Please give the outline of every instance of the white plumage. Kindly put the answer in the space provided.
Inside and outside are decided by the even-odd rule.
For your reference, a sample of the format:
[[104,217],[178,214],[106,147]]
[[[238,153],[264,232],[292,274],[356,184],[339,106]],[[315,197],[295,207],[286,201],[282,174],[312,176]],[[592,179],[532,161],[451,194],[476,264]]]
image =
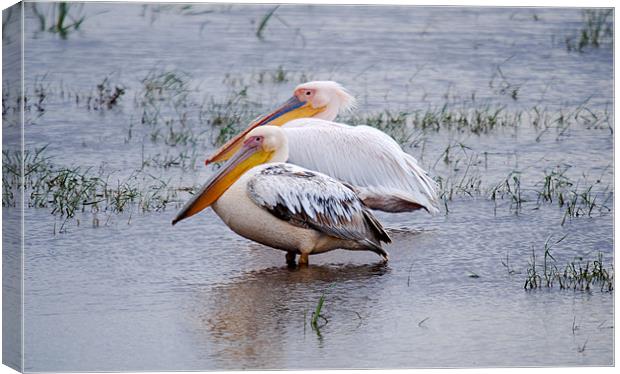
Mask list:
[[291,121],[282,126],[289,143],[289,158],[288,162],[321,172],[354,186],[362,200],[371,208],[392,212],[407,211],[422,207],[432,213],[438,212],[437,203],[436,184],[418,164],[416,159],[402,150],[398,143],[386,134],[374,128],[366,126],[352,126],[319,119],[305,118]]

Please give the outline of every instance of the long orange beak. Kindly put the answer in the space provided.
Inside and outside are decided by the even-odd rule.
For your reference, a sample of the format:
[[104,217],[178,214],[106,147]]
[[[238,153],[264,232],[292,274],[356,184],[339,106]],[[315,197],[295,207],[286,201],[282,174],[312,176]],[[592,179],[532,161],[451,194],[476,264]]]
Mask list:
[[272,156],[273,152],[265,151],[261,148],[247,142],[242,144],[241,149],[216,173],[205,183],[201,189],[192,199],[187,202],[172,221],[173,225],[180,221],[193,215],[203,210],[211,205],[242,175],[248,170],[257,165],[267,162]]
[[277,126],[281,126],[290,121],[295,119],[312,117],[325,110],[325,107],[314,108],[310,103],[299,100],[297,96],[293,96],[281,106],[275,110],[264,116],[260,117],[252,122],[246,129],[231,139],[206,159],[205,164],[208,165],[211,163],[224,161],[230,158],[241,147],[244,137],[253,129],[259,126],[267,124]]

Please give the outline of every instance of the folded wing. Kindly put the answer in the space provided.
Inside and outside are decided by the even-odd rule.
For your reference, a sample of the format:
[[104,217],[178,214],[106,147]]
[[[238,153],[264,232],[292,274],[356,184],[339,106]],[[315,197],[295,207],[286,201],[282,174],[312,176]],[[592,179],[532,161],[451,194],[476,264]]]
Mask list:
[[390,238],[372,214],[363,204],[352,189],[337,181],[323,174],[310,171],[294,165],[278,163],[269,166],[258,173],[248,182],[248,194],[254,203],[265,209],[278,218],[297,226],[316,230],[330,236],[342,239],[356,241],[381,254],[385,253],[381,247],[380,241],[390,242]]
[[366,126],[352,126],[316,119],[300,119],[288,123],[283,127],[289,141],[289,162],[301,166],[324,173],[339,180],[353,185],[359,196],[369,207],[390,212],[408,211],[423,208],[432,213],[438,212],[437,185],[418,164],[416,159],[403,151],[396,141],[386,134],[374,128]]

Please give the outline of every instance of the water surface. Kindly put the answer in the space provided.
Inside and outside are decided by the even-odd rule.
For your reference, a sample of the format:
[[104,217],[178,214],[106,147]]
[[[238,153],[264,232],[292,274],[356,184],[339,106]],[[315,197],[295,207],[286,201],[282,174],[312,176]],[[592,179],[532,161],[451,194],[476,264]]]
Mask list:
[[[311,257],[311,267],[292,271],[284,266],[284,254],[235,236],[210,209],[172,228],[175,204],[159,212],[95,213],[100,225],[93,228],[93,213],[86,211],[68,224],[67,233],[57,233],[62,220],[44,208],[25,210],[25,370],[32,371],[180,370],[613,365],[613,293],[551,289],[523,290],[532,250],[541,256],[546,238],[568,236],[552,250],[559,268],[578,257],[592,261],[600,251],[608,265],[613,259],[612,212],[605,210],[563,222],[565,211],[554,204],[535,205],[533,191],[549,169],[568,164],[567,177],[594,184],[595,194],[613,188],[612,49],[605,46],[582,53],[568,52],[563,41],[582,27],[581,9],[280,6],[259,39],[256,26],[272,6],[244,5],[194,5],[186,10],[178,6],[101,3],[72,9],[88,16],[81,27],[66,38],[40,30],[32,9],[26,6],[26,89],[31,94],[42,85],[48,90],[43,113],[26,112],[26,149],[44,146],[55,164],[90,166],[122,179],[138,168],[181,187],[200,183],[213,171],[201,165],[202,159],[214,146],[212,132],[197,113],[212,100],[219,102],[247,86],[247,103],[259,113],[287,98],[296,84],[306,79],[336,79],[357,96],[361,115],[383,110],[422,111],[449,103],[462,107],[488,105],[508,113],[531,112],[534,107],[554,113],[569,113],[584,104],[599,117],[609,118],[592,128],[579,119],[564,132],[534,128],[531,117],[523,115],[515,126],[482,134],[444,130],[413,133],[415,141],[404,145],[433,176],[459,178],[472,156],[469,173],[480,178],[485,189],[501,181],[512,171],[519,171],[529,201],[518,211],[507,198],[492,202],[486,193],[456,195],[440,213],[377,214],[388,228],[406,228],[393,234],[389,264],[381,264],[375,254],[338,251]],[[190,88],[185,109],[198,142],[171,146],[151,139],[154,128],[140,124],[143,79],[152,71],[182,71]],[[108,110],[89,110],[84,100],[105,77],[127,90],[117,106]],[[177,155],[185,151],[193,156],[188,168],[142,166],[155,155]],[[327,294],[323,313],[328,322],[317,331],[310,326],[310,315],[322,294]],[[256,82],[258,74],[272,74],[280,68],[289,74],[284,81]],[[464,143],[465,151],[454,151],[452,163],[443,163],[446,146]],[[502,83],[519,88],[516,100],[501,91]],[[19,127],[4,124],[4,136],[17,138]],[[13,208],[4,208],[3,220],[14,223]],[[171,108],[162,115],[176,118]]]

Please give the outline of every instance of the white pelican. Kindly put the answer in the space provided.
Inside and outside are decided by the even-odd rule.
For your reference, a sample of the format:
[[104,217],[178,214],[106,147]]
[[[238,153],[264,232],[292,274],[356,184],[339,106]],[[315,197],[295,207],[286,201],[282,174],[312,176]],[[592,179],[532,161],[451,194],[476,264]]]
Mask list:
[[226,160],[239,148],[245,135],[253,129],[264,124],[282,126],[288,139],[290,151],[287,162],[321,172],[352,185],[365,204],[371,208],[391,212],[403,212],[416,210],[422,208],[431,213],[438,213],[436,184],[418,164],[416,159],[403,151],[397,142],[388,135],[377,129],[365,125],[355,126],[332,122],[338,114],[349,110],[354,106],[355,100],[340,84],[330,81],[316,81],[302,84],[296,87],[293,97],[276,110],[252,122],[248,128],[226,143],[204,162],[207,164]]
[[262,126],[247,133],[239,150],[206,182],[202,188],[181,210],[173,220],[173,224],[210,206],[227,225],[239,235],[271,247],[287,251],[286,260],[289,265],[295,264],[296,255],[300,254],[299,265],[308,265],[308,255],[324,252],[339,248],[354,250],[369,250],[381,255],[387,262],[388,254],[381,246],[381,241],[389,243],[390,239],[379,222],[351,188],[328,176],[283,162],[289,158],[288,140],[282,129],[274,126]]

